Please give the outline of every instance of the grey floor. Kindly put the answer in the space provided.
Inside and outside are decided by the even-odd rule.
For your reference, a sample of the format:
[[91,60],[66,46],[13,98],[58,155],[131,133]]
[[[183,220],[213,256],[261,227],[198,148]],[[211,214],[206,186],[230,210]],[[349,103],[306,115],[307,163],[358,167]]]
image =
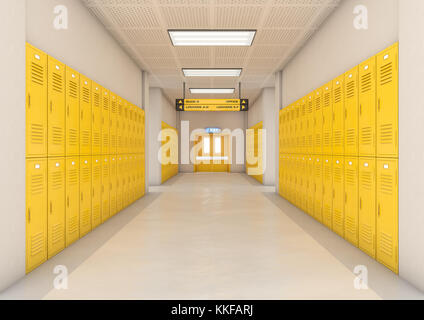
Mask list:
[[[387,269],[274,193],[273,189],[261,186],[252,179],[242,174],[181,174],[160,187],[152,188],[151,193],[131,206],[0,294],[0,299],[422,299],[424,295]],[[357,290],[354,286],[355,275],[353,271],[357,265],[367,266],[368,274],[368,289]],[[67,289],[56,289],[54,283],[56,266],[65,266],[68,272]]]

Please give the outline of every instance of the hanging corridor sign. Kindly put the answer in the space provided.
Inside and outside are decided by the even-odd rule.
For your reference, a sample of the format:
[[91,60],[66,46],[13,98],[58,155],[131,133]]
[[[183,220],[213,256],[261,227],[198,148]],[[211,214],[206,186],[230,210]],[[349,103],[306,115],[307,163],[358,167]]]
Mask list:
[[248,99],[176,99],[176,110],[179,111],[231,111],[235,112],[240,111],[248,111],[249,101]]

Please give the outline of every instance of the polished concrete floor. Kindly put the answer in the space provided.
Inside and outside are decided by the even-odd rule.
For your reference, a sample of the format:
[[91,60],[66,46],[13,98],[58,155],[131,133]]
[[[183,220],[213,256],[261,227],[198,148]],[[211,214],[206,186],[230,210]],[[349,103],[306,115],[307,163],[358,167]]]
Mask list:
[[[422,294],[390,271],[276,195],[271,188],[262,187],[244,174],[180,174],[161,187],[152,188],[152,192],[34,271],[12,287],[0,294],[0,299],[423,299]],[[354,286],[355,275],[353,271],[356,265],[365,265],[368,270],[368,289],[357,290]],[[58,265],[65,266],[68,271],[67,289],[54,289],[55,269]]]

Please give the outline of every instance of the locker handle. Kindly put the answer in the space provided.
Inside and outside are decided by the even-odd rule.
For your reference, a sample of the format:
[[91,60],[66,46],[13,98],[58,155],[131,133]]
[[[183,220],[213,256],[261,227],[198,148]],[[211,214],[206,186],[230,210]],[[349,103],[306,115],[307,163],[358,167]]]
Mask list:
[[69,200],[69,195],[67,198],[67,207],[69,208],[70,203]]
[[67,115],[69,118],[69,104],[67,107]]
[[92,190],[93,194],[92,192],[92,196],[94,199],[95,193],[94,187]]
[[360,104],[360,115],[362,115],[362,104]]
[[345,203],[347,203],[347,193],[345,191]]
[[81,119],[83,119],[83,109],[81,112]]
[[31,104],[31,96],[32,95],[28,94],[28,108],[30,108]]
[[347,109],[345,109],[345,119],[347,119]]
[[335,190],[333,188],[333,200],[335,197]]
[[83,193],[81,193],[81,201],[83,201]]
[[50,113],[52,113],[52,105],[53,105],[52,101],[50,101]]
[[378,111],[380,111],[380,97],[378,100]]
[[31,221],[31,212],[29,207],[28,209],[28,223],[32,222]]
[[52,202],[50,202],[50,214],[52,214]]
[[359,206],[361,210],[362,208],[362,200],[360,197],[359,202]]
[[380,204],[378,204],[378,215],[380,218]]

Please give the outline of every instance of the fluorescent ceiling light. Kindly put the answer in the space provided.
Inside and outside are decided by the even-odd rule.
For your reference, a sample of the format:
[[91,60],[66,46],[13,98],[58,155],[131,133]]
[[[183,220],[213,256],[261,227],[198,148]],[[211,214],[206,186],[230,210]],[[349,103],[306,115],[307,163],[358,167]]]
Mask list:
[[168,30],[169,35],[174,46],[251,46],[253,42],[256,32],[255,30]]
[[187,77],[239,77],[242,71],[241,67],[236,69],[183,69],[184,76]]
[[235,91],[235,89],[233,88],[190,88],[190,92],[193,94],[233,94]]

